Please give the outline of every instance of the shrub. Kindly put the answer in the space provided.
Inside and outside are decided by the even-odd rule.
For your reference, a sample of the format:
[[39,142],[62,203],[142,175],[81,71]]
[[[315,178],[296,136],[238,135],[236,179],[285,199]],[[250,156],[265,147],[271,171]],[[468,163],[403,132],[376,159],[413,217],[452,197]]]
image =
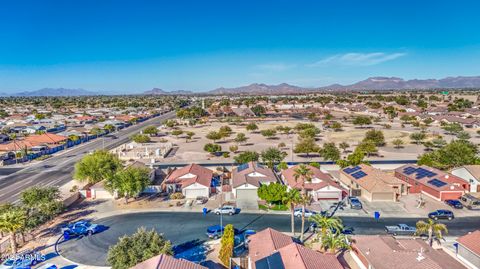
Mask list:
[[170,199],[175,200],[184,199],[184,195],[180,192],[175,192],[177,193],[173,193],[170,195]]

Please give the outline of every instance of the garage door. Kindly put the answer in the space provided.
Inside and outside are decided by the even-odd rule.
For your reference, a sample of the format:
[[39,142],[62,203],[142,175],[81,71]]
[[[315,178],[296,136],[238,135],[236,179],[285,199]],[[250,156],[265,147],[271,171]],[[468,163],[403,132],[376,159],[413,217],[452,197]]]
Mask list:
[[240,190],[242,189],[236,191],[236,195],[237,207],[241,208],[242,209],[258,209],[258,199],[257,190],[255,189]]
[[342,192],[317,192],[317,199],[320,200],[340,200],[342,196],[341,193]]
[[210,196],[208,195],[208,191],[206,188],[203,188],[199,189],[185,189],[185,193],[184,194],[186,198],[195,198],[201,196],[206,197]]
[[393,193],[389,192],[385,193],[377,192],[373,193],[372,194],[372,201],[393,201],[394,199]]

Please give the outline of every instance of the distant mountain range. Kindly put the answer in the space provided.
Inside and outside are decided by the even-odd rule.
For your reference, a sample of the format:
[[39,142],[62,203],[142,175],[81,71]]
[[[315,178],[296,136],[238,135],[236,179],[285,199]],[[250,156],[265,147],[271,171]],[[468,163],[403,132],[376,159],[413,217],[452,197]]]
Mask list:
[[[418,79],[406,80],[396,77],[371,77],[365,80],[348,85],[333,84],[325,87],[300,87],[284,83],[276,85],[271,85],[255,83],[245,86],[230,88],[223,87],[208,91],[200,92],[196,92],[184,90],[168,91],[158,88],[154,88],[142,93],[146,95],[184,95],[201,94],[224,95],[238,94],[243,95],[256,95],[265,94],[269,95],[278,94],[293,94],[317,92],[332,91],[351,91],[374,90],[396,90],[425,89],[451,89],[458,88],[462,89],[475,88],[480,88],[480,76],[472,76],[468,77],[462,76],[456,77],[449,77],[441,79]],[[26,91],[12,94],[6,93],[0,93],[0,96],[22,96],[26,97],[35,96],[76,96],[99,95],[103,93],[95,92],[82,89],[51,88],[45,88],[40,90],[30,91]],[[102,94],[110,94],[105,92]]]

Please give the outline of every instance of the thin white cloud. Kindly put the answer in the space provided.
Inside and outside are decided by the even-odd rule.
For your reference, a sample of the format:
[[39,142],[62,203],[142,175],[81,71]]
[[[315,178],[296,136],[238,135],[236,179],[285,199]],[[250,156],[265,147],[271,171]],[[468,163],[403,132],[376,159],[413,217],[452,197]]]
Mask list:
[[276,72],[283,71],[290,69],[295,67],[296,65],[291,64],[277,63],[271,63],[267,64],[263,64],[257,65],[256,64],[255,69],[259,69],[259,70]]
[[337,54],[323,59],[307,66],[312,67],[324,66],[329,65],[335,65],[358,66],[370,66],[397,59],[406,55],[406,53],[386,53],[382,52],[366,53],[362,53],[350,52],[352,53],[341,54]]

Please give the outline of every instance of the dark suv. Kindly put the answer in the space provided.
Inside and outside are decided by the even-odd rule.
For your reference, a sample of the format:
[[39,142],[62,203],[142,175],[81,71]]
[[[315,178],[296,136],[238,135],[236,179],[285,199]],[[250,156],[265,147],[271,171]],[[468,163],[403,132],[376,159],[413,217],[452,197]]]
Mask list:
[[435,220],[442,219],[446,219],[450,220],[454,219],[454,215],[452,211],[446,210],[437,210],[428,214],[428,217]]
[[348,203],[349,203],[351,208],[354,209],[362,209],[363,207],[361,201],[356,197],[348,197]]

